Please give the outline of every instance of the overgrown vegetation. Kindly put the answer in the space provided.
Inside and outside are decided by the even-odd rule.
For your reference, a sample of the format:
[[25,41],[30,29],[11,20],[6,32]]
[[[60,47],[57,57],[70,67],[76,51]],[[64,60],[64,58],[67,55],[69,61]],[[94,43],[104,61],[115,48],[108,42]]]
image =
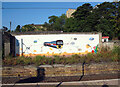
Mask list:
[[53,15],[49,17],[48,16],[49,21],[48,23],[46,22],[41,26],[43,27],[37,27],[33,25],[25,25],[20,28],[20,26],[18,25],[15,30],[15,32],[20,32],[37,31],[45,31],[43,30],[50,31],[56,31],[73,32],[103,32],[101,33],[105,36],[109,36],[111,40],[112,39],[120,39],[120,1],[118,2],[104,2],[95,6],[96,7],[91,6],[91,4],[87,3],[83,4],[83,5],[78,7],[74,13],[73,12],[72,17],[68,18],[67,18],[65,14],[60,15],[62,16],[57,16]]
[[107,62],[119,62],[120,60],[120,46],[115,46],[113,50],[105,49],[107,48],[102,48],[101,51],[100,50],[97,54],[93,53],[90,53],[86,55],[74,55],[67,57],[63,56],[59,56],[55,55],[52,57],[39,56],[33,57],[24,57],[24,56],[12,58],[11,56],[8,57],[3,60],[3,65],[29,65],[33,64],[37,66],[40,65],[51,64],[49,65],[56,64],[76,64],[85,62],[88,63],[92,63]]

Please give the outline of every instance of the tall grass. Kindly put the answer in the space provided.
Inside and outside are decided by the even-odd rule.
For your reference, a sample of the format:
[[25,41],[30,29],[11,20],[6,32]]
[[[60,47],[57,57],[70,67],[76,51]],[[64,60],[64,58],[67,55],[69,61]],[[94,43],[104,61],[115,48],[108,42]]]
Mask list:
[[120,61],[120,46],[115,46],[113,50],[112,49],[112,54],[110,55],[113,55],[112,58],[113,61]]
[[58,56],[54,55],[53,57],[37,56],[33,58],[29,57],[23,57],[25,56],[19,57],[12,58],[11,56],[10,56],[4,59],[3,61],[3,65],[26,65],[35,64],[36,66],[48,64],[52,65],[53,64],[74,64],[86,62],[86,63],[90,63],[95,62],[93,63],[104,62],[119,62],[120,60],[120,46],[116,46],[118,47],[114,47],[113,50],[109,50],[105,48],[102,48],[101,51],[96,54],[94,53],[89,53],[86,55],[73,55],[68,57],[62,56]]

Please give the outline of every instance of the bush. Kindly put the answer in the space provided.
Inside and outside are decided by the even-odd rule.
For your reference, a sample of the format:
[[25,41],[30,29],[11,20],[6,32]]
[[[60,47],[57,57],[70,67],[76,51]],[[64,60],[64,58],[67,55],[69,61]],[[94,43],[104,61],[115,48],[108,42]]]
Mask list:
[[60,64],[61,60],[60,56],[58,56],[54,55],[54,60],[55,64]]
[[120,46],[117,46],[116,48],[115,46],[113,50],[109,50],[105,48],[102,48],[102,50],[96,54],[94,53],[89,53],[86,55],[77,55],[77,54],[67,57],[63,56],[59,56],[55,55],[53,57],[37,56],[33,58],[29,57],[25,57],[23,56],[14,58],[10,56],[6,57],[3,61],[3,64],[6,65],[25,65],[34,64],[38,66],[41,65],[48,64],[52,65],[53,64],[74,64],[86,62],[87,63],[96,62],[94,63],[103,62],[110,62],[108,61],[119,62],[120,60]]
[[14,58],[11,57],[13,56],[8,56],[3,60],[2,64],[3,62],[3,65],[14,65]]
[[120,55],[120,46],[114,46],[113,50],[112,51],[113,54],[117,54]]
[[48,58],[47,63],[47,64],[52,65],[56,62],[55,61],[53,58]]
[[32,64],[32,58],[28,57],[21,56],[21,57],[16,58],[16,63],[19,65],[27,65]]
[[45,57],[46,56],[37,56],[33,59],[33,63],[37,65],[40,65],[45,63],[43,62]]
[[113,49],[111,55],[112,53],[112,60],[114,61],[118,61],[119,63],[120,59],[120,46],[115,46]]

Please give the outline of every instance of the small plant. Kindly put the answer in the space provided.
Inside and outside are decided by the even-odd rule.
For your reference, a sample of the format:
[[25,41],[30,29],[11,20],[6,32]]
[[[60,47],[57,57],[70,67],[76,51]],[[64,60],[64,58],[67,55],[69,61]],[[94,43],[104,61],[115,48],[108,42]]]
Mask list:
[[120,59],[120,46],[115,46],[113,49],[111,55],[112,53],[112,60],[114,61],[118,61],[119,63]]
[[120,46],[115,46],[112,51],[112,53],[115,53],[120,55]]
[[101,48],[103,49],[99,52],[95,54],[93,53],[89,53],[86,55],[78,55],[76,54],[68,57],[55,55],[53,57],[37,56],[33,58],[29,57],[24,57],[24,56],[12,58],[14,57],[10,56],[9,56],[4,59],[3,62],[4,65],[25,65],[34,64],[38,66],[44,64],[42,65],[48,64],[52,65],[53,64],[74,64],[86,62],[86,63],[90,63],[93,62],[91,63],[95,62],[93,63],[104,62],[109,62],[109,61],[113,62],[111,61],[115,62],[119,62],[120,60],[120,46],[116,46],[118,47],[114,47],[113,50],[109,50],[105,48]]
[[47,63],[47,64],[51,65],[54,64],[54,59],[52,58],[48,58]]
[[44,56],[37,56],[33,59],[33,63],[37,65],[46,64],[47,64],[47,62],[48,60],[46,59],[49,59]]
[[26,57],[24,61],[25,66],[26,65],[30,65],[32,62],[32,58],[28,57]]
[[54,59],[56,64],[60,64],[61,58],[59,56],[55,56]]
[[74,55],[73,55],[70,57],[76,58],[80,58],[80,56],[76,54]]

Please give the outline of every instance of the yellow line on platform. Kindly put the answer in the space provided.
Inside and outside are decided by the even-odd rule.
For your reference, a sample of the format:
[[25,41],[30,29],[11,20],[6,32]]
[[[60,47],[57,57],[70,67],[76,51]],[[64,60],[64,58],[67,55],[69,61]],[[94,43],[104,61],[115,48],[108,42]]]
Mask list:
[[[18,76],[18,74],[21,76],[32,76],[36,76],[36,74],[26,74],[22,75],[24,74],[22,73],[18,73],[14,75],[12,74],[8,74],[2,73],[2,76],[5,76],[3,77],[8,76]],[[107,72],[112,71],[120,71],[120,69],[107,69],[105,70],[100,70],[88,71],[84,70],[84,73],[88,73],[93,72],[91,73],[96,73],[100,71],[100,72],[103,71],[109,71]],[[62,72],[58,72],[58,74],[66,74],[64,73],[69,74],[82,73],[82,70],[78,71],[72,71]],[[45,72],[49,75],[49,74],[53,74],[51,73],[49,73]],[[57,71],[56,73],[53,75],[57,75]]]

